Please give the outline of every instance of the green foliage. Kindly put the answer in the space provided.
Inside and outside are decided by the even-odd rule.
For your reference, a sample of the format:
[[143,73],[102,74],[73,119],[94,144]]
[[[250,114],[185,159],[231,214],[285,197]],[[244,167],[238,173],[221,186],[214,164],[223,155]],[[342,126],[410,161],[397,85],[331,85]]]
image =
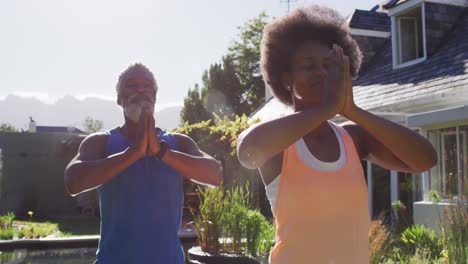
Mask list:
[[200,94],[200,89],[197,83],[193,89],[189,89],[187,96],[184,100],[184,106],[180,113],[181,117],[182,127],[187,121],[189,124],[193,124],[204,121],[209,120],[212,118],[211,114],[207,111],[204,105],[202,98]]
[[12,124],[8,123],[1,123],[0,126],[0,132],[18,132],[18,131]]
[[21,231],[23,236],[26,238],[36,238],[45,237],[54,233],[58,231],[58,225],[54,223],[46,222],[42,223],[26,222],[19,222],[20,225],[22,225]]
[[384,217],[385,216],[381,215],[372,222],[369,231],[370,253],[370,264],[376,264],[380,263],[388,257],[393,241],[392,236],[389,229],[384,225]]
[[184,101],[184,108],[182,111],[181,118],[183,123],[187,122],[191,123],[203,121],[212,114],[220,116],[227,116],[232,119],[237,115],[247,114],[248,115],[257,109],[263,103],[265,86],[261,74],[259,62],[260,60],[260,45],[263,29],[268,22],[269,18],[265,13],[261,13],[259,16],[250,20],[243,26],[239,28],[240,32],[237,39],[234,40],[228,49],[228,53],[222,57],[220,62],[212,64],[208,69],[204,71],[202,78],[201,93],[200,97],[198,84],[195,84],[195,89],[190,89]]
[[[194,224],[200,245],[203,251],[213,254],[226,253],[242,255],[249,254],[253,256],[264,255],[268,254],[274,244],[273,240],[275,233],[274,226],[257,210],[251,210],[251,195],[248,184],[242,187],[237,186],[225,191],[222,187],[214,189],[203,189],[199,186],[199,192],[201,200],[199,212],[197,214],[192,210],[195,219]],[[220,238],[222,242],[220,245]]]
[[392,231],[397,234],[402,234],[400,233],[411,225],[411,221],[410,218],[412,217],[409,213],[408,207],[407,207],[399,200],[392,202],[392,215],[391,213],[392,221]]
[[228,56],[232,59],[235,65],[235,69],[240,81],[243,90],[242,97],[246,101],[240,101],[244,103],[244,111],[249,114],[251,113],[260,106],[264,99],[264,94],[265,86],[262,77],[259,63],[260,61],[260,46],[263,30],[270,18],[263,12],[258,16],[250,20],[243,26],[239,28],[240,30],[239,38],[233,42],[229,48],[229,52]]
[[16,233],[16,229],[12,228],[0,228],[0,240],[8,240],[13,239]]
[[273,227],[258,210],[249,210],[247,214],[246,221],[246,227],[245,232],[247,253],[253,256],[261,255],[269,253],[270,250],[273,245],[273,238],[275,234],[275,230],[271,227]]
[[216,63],[210,66],[209,70],[204,72],[202,79],[203,83],[202,95],[205,106],[208,112],[221,116],[227,116],[232,119],[236,115],[240,115],[244,112],[242,100],[242,89],[239,78],[236,74],[232,59],[223,56],[221,63]]
[[90,133],[94,133],[100,131],[103,127],[104,123],[100,120],[94,119],[88,116],[85,119],[83,122],[83,126],[86,132]]
[[15,214],[11,212],[10,212],[5,215],[1,216],[0,217],[0,227],[5,229],[13,227],[12,226],[12,224],[15,218]]
[[59,235],[59,237],[69,237],[73,236],[73,234],[68,232],[61,232]]
[[[236,153],[237,140],[240,133],[259,120],[249,121],[247,115],[237,116],[232,120],[226,117],[221,118],[214,114],[214,120],[209,120],[193,124],[186,122],[181,127],[172,131],[190,136],[198,145],[202,150],[208,153],[221,162],[223,167],[223,184],[226,186],[232,186],[238,183],[238,185],[242,185],[250,176],[255,175],[256,171],[251,171],[246,169],[241,166],[237,158]],[[245,178],[240,179],[239,175],[241,175]]]
[[257,244],[256,248],[259,255],[265,255],[269,254],[275,243],[274,239],[276,232],[276,228],[273,221],[273,223],[272,223],[263,217],[261,226],[259,227],[261,228],[258,240],[257,239]]
[[466,202],[463,202],[464,198],[460,201],[452,201],[453,205],[448,208],[445,212],[445,217],[441,228],[443,236],[444,242],[447,248],[447,255],[450,263],[464,264],[468,263],[468,206]]
[[246,231],[246,220],[249,212],[250,200],[250,194],[248,186],[245,188],[237,186],[226,192],[226,203],[224,223],[225,224],[224,233],[223,233],[226,238],[230,238],[230,251],[236,254],[243,254],[243,249],[241,246],[241,240]]
[[399,200],[392,202],[392,209],[397,210],[401,210],[405,208],[404,204]]
[[428,229],[421,225],[415,225],[410,227],[403,231],[401,235],[401,240],[403,247],[403,251],[409,255],[413,255],[418,252],[434,259],[440,257],[443,251],[443,245],[438,239],[434,231]]
[[441,198],[439,194],[436,190],[430,190],[428,194],[429,201],[431,201],[433,203],[439,203],[441,200]]
[[[15,221],[15,214],[10,212],[8,214],[0,216],[0,239],[13,239],[14,237],[23,238],[35,238],[44,237],[52,234],[58,231],[58,225],[53,223],[48,222],[42,223],[27,222],[21,221]],[[16,224],[13,227],[13,221]]]
[[223,226],[222,225],[224,215],[224,211],[226,203],[224,199],[224,191],[222,187],[214,188],[204,188],[199,187],[198,192],[200,200],[199,213],[195,215],[194,209],[190,208],[194,217],[194,226],[197,234],[199,245],[203,251],[213,254],[218,254],[221,248],[220,245],[219,240],[221,236]]

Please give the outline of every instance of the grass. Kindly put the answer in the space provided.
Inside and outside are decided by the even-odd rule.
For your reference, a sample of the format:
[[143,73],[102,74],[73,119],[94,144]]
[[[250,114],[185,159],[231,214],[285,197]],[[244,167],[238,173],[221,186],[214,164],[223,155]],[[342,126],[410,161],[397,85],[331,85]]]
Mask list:
[[36,238],[45,237],[59,232],[57,224],[46,222],[41,223],[25,221],[13,221],[11,226],[7,227],[0,228],[0,240],[8,240],[16,238]]
[[98,218],[82,217],[78,218],[74,218],[62,218],[54,219],[52,220],[58,224],[58,228],[63,235],[61,236],[79,236],[100,235],[100,223]]
[[19,220],[15,220],[15,215],[11,213],[6,215],[0,216],[0,240],[5,240],[27,238],[31,239],[45,237],[52,235],[56,237],[84,236],[95,235],[99,235],[100,232],[99,219],[86,217],[74,218],[44,219]]

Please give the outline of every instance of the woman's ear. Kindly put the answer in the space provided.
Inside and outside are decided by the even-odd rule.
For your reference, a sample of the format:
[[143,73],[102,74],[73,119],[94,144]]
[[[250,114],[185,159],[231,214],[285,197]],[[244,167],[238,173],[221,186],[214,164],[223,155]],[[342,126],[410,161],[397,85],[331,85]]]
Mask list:
[[292,86],[291,77],[289,72],[282,72],[281,75],[281,81],[282,85],[287,91],[291,92]]

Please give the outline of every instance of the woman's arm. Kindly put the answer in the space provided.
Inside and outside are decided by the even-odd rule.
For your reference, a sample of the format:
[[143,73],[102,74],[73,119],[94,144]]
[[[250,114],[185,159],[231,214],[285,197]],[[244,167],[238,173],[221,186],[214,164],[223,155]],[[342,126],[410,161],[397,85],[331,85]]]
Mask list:
[[345,87],[346,83],[346,75],[349,74],[349,60],[347,56],[344,56],[342,49],[335,45],[330,54],[330,65],[328,69],[324,89],[324,96],[321,101],[320,104],[299,112],[254,126],[241,133],[238,140],[237,150],[239,160],[243,166],[252,169],[259,168],[267,161],[276,155],[299,139],[315,129],[329,119],[336,115],[343,107],[345,101],[346,91]]
[[348,126],[348,130],[354,134],[355,143],[359,145],[357,148],[363,150],[362,158],[389,169],[412,173],[425,171],[434,166],[437,162],[437,154],[429,141],[419,134],[406,127],[400,125],[370,113],[356,106],[353,98],[352,83],[349,74],[346,79],[346,97],[343,109],[339,112],[342,115],[357,124]]

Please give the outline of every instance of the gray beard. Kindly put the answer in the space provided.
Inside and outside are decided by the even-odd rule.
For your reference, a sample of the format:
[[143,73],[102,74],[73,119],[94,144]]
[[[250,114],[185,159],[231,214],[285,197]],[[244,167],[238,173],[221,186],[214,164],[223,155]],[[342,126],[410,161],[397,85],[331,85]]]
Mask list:
[[148,106],[149,106],[150,112],[150,113],[154,114],[154,104],[149,104],[151,103],[143,102],[145,103],[135,104],[130,104],[126,106],[123,108],[124,114],[126,117],[136,123],[138,123],[139,122],[143,111],[143,107]]

